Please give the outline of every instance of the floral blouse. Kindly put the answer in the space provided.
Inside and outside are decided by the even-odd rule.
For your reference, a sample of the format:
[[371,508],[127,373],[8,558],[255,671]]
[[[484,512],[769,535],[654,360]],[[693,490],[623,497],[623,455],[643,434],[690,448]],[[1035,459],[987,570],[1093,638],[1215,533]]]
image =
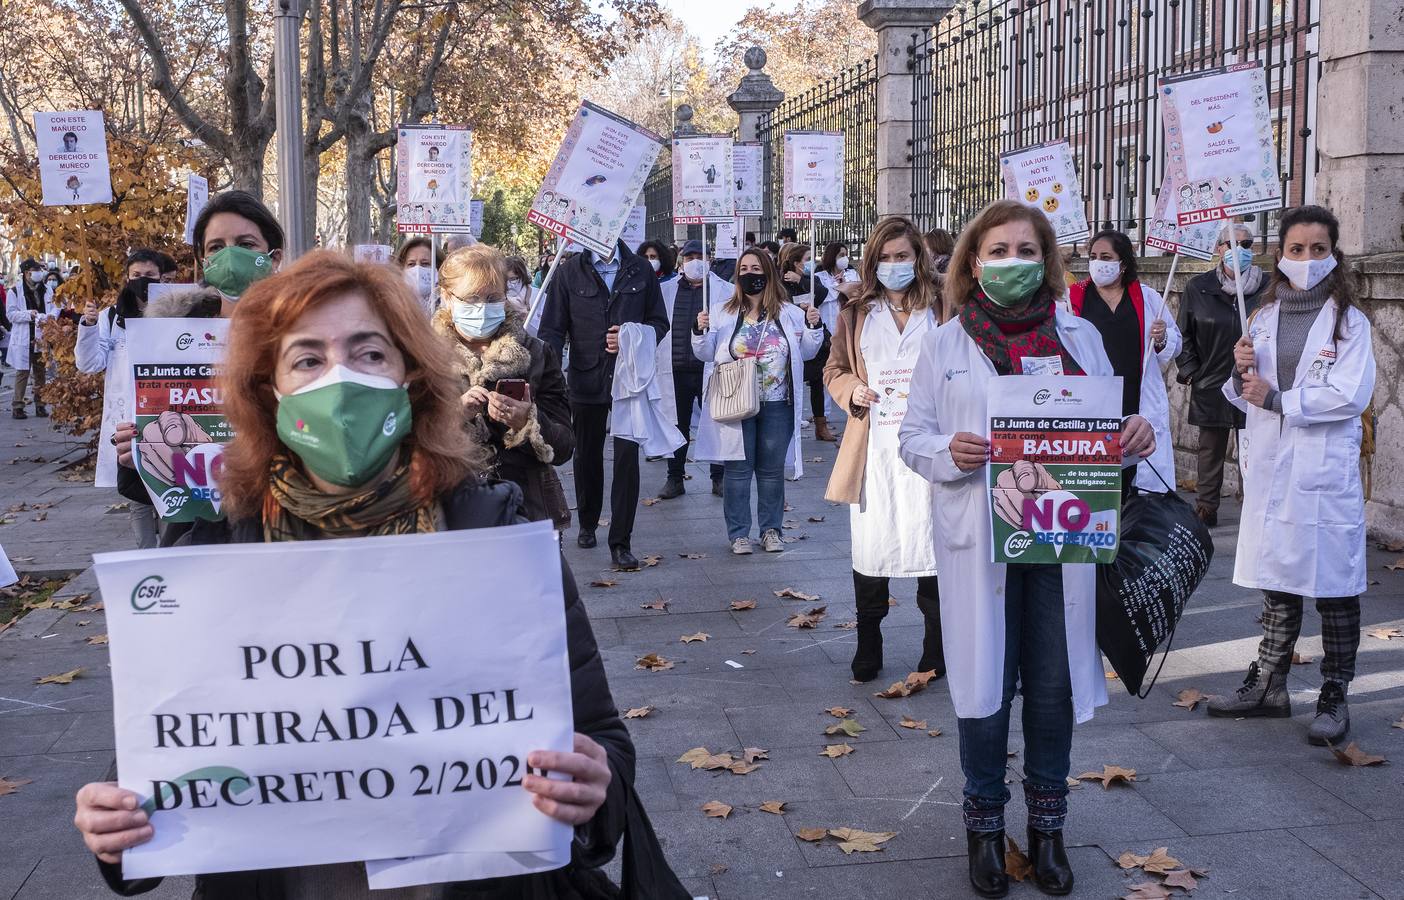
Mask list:
[[766,319],[754,322],[744,319],[732,340],[731,352],[738,359],[748,356],[756,357],[761,402],[786,401],[790,399],[789,345],[780,327]]

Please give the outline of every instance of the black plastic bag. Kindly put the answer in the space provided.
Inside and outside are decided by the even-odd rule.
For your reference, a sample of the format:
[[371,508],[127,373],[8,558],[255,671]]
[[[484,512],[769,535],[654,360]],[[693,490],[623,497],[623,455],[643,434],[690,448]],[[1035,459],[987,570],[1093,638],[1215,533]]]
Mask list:
[[1097,566],[1097,609],[1096,632],[1098,645],[1129,692],[1144,699],[1151,688],[1142,693],[1141,686],[1157,648],[1171,639],[1188,600],[1208,571],[1214,552],[1212,537],[1191,506],[1173,492],[1162,493],[1138,493],[1123,503],[1119,549],[1114,562]]

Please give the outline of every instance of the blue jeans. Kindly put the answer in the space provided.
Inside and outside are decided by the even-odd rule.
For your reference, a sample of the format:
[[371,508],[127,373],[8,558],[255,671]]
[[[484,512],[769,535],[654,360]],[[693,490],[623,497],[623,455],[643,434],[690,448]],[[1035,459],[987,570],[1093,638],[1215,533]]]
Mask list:
[[759,414],[741,422],[745,459],[729,460],[724,463],[724,516],[729,540],[750,536],[751,522],[750,486],[753,475],[756,483],[757,513],[761,532],[782,529],[784,506],[784,467],[794,425],[792,403],[788,401],[761,402]]
[[966,778],[964,807],[967,827],[980,832],[1004,829],[1003,808],[1011,796],[1005,784],[1010,707],[1017,687],[1023,695],[1024,789],[1032,826],[1048,832],[1062,827],[1066,812],[1066,797],[1074,716],[1066,639],[1061,566],[1055,565],[1016,565],[1007,565],[1005,600],[1005,648],[1001,710],[983,719],[958,719],[962,770]]

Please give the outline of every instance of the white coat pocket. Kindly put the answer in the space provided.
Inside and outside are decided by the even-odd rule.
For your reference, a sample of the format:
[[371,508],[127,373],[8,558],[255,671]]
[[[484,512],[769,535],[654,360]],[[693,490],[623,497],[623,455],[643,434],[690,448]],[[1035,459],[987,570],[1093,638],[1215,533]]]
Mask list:
[[976,538],[974,529],[988,526],[984,524],[988,520],[975,506],[976,502],[985,503],[985,493],[970,483],[982,477],[978,474],[954,483],[938,482],[934,484],[933,499],[935,506],[935,524],[938,534],[938,539],[947,550],[960,550],[974,547]]

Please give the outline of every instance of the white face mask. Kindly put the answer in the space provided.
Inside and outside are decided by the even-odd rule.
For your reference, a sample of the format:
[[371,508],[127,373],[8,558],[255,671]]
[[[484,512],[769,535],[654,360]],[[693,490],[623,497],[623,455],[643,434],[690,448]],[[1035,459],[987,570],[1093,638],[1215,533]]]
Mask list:
[[1303,291],[1313,289],[1336,268],[1337,260],[1333,254],[1322,259],[1294,260],[1283,258],[1277,262],[1278,269],[1289,281],[1295,289]]
[[36,285],[44,281],[46,277],[46,273],[40,270],[35,270],[30,273],[30,282]]
[[507,281],[506,288],[508,293],[514,295],[520,295],[523,291],[523,283],[517,279],[510,279]]
[[403,276],[405,280],[415,292],[418,299],[427,301],[431,295],[436,282],[436,273],[433,268],[426,266],[412,266],[404,269]]
[[683,273],[686,278],[691,281],[701,281],[705,273],[705,267],[704,262],[700,259],[686,260],[683,265]]
[[835,261],[835,265],[838,271],[846,271],[849,267],[849,256],[838,256]]
[[661,260],[656,258],[650,258],[649,262],[652,269],[655,273],[661,271]]
[[1092,280],[1096,285],[1104,287],[1112,285],[1119,280],[1122,269],[1121,261],[1111,261],[1094,259],[1089,261],[1089,274]]

